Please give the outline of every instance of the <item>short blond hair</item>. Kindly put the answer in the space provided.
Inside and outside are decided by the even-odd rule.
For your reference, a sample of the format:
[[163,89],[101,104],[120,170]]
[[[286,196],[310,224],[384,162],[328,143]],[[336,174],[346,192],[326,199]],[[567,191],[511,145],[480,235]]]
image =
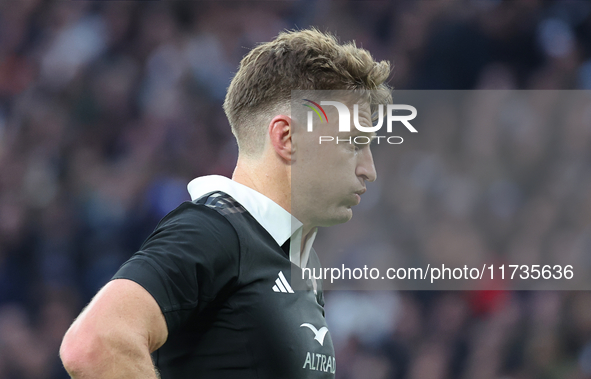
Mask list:
[[277,112],[289,111],[291,90],[371,90],[383,99],[391,99],[391,90],[385,83],[391,72],[389,61],[376,62],[367,50],[356,47],[355,42],[340,44],[334,35],[314,29],[282,32],[272,41],[258,45],[242,59],[239,68],[228,89],[223,107],[237,141],[241,154],[254,155],[262,151],[268,124]]

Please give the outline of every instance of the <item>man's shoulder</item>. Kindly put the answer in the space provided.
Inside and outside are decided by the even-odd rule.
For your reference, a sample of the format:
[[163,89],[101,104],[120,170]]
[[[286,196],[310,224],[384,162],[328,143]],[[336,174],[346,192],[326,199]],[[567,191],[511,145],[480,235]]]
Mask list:
[[230,225],[225,219],[224,215],[234,213],[242,213],[246,210],[235,200],[231,196],[219,191],[215,191],[207,194],[193,201],[186,201],[182,203],[176,208],[167,214],[158,225],[163,226],[167,224],[179,222],[185,222],[206,221]]
[[190,231],[211,233],[236,235],[236,232],[232,224],[227,220],[226,215],[245,211],[243,207],[228,195],[222,192],[212,192],[192,201],[185,201],[161,219],[156,228],[155,233],[164,230],[176,229],[180,231],[190,232]]
[[211,209],[215,210],[219,213],[223,215],[231,214],[236,213],[243,213],[247,210],[237,201],[231,196],[224,192],[220,191],[216,191],[204,195],[197,199],[192,202],[197,205],[203,205]]
[[240,252],[240,238],[234,226],[218,210],[214,204],[207,206],[208,197],[194,201],[188,201],[181,203],[178,207],[167,214],[159,223],[134,256],[138,258],[140,256],[152,259],[159,257],[174,257],[189,261],[199,260],[205,257],[214,257],[222,262],[237,260],[236,254]]

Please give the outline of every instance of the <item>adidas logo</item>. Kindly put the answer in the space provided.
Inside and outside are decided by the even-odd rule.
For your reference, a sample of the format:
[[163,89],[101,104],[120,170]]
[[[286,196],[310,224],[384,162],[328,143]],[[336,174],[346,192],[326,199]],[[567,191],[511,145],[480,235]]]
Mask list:
[[289,293],[295,293],[286,279],[281,270],[280,272],[279,270],[278,277],[275,282],[275,284],[272,288],[274,292]]

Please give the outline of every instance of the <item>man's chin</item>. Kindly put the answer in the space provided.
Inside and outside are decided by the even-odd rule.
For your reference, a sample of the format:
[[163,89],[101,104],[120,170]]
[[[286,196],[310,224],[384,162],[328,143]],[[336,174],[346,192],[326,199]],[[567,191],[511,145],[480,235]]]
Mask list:
[[346,207],[348,208],[341,209],[340,208],[338,212],[336,212],[328,219],[323,220],[323,221],[322,225],[318,225],[320,226],[327,227],[335,225],[344,223],[350,220],[351,220],[353,213],[351,207]]

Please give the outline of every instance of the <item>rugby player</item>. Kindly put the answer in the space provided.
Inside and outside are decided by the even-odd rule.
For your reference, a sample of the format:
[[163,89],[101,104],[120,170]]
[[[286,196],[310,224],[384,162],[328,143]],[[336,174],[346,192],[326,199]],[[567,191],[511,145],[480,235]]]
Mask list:
[[[294,290],[292,282],[303,267],[319,264],[312,245],[319,226],[328,226],[348,221],[365,188],[365,182],[376,180],[376,173],[369,145],[340,144],[320,147],[318,141],[319,130],[312,132],[295,128],[290,109],[291,90],[368,90],[390,97],[390,91],[385,82],[390,73],[389,62],[376,62],[367,51],[350,43],[341,45],[334,36],[310,29],[280,33],[275,40],[257,46],[244,57],[228,89],[224,107],[239,148],[239,156],[232,179],[219,176],[208,176],[195,179],[187,186],[193,201],[184,203],[165,217],[140,248],[99,292],[70,327],[62,342],[60,356],[67,371],[74,378],[172,378],[176,379],[195,378],[334,378],[336,366],[332,341],[324,316],[324,302],[321,283],[306,282],[305,290]],[[292,181],[292,170],[294,163],[305,176]],[[360,116],[371,123],[367,107]]]

